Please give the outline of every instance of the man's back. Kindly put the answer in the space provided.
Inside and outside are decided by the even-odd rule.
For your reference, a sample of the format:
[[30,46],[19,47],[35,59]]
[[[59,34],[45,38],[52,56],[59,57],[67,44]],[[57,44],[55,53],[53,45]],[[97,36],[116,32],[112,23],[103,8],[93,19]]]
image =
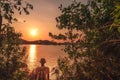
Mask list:
[[42,67],[37,67],[36,70],[36,80],[49,80],[49,68],[44,66],[40,66]]

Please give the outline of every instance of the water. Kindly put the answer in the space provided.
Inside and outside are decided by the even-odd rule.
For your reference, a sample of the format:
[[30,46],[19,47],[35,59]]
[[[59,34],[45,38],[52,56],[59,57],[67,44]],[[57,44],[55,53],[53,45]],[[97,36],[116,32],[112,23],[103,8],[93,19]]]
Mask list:
[[51,71],[52,68],[57,66],[57,60],[59,57],[63,57],[67,55],[61,50],[62,48],[63,50],[64,46],[60,46],[48,45],[25,45],[27,49],[28,60],[27,61],[28,66],[31,71],[35,68],[40,65],[40,62],[39,62],[41,58],[45,58],[46,60],[46,64],[45,65],[49,67]]

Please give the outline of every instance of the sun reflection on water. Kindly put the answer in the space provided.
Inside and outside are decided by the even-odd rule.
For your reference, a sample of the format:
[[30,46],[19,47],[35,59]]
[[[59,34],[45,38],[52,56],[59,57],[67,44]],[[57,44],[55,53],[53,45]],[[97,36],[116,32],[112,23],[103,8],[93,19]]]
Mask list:
[[29,48],[29,66],[30,70],[34,69],[36,64],[36,45],[30,45]]

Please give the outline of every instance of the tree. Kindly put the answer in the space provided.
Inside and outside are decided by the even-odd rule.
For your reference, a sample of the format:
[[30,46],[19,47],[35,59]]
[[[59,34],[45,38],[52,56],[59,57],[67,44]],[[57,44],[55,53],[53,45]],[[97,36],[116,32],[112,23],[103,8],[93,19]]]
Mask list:
[[[33,9],[33,6],[27,2],[23,2],[22,0],[0,0],[0,80],[27,80],[27,75],[28,77],[27,73],[28,73],[27,69],[27,65],[24,60],[25,60],[25,47],[21,47],[20,45],[21,43],[20,38],[21,40],[21,33],[17,33],[14,29],[14,27],[10,25],[15,21],[17,21],[17,18],[13,17],[14,13],[17,12],[21,15],[22,12],[26,12],[24,13],[29,14],[29,9]],[[3,24],[3,19],[7,21],[7,23],[5,24]]]
[[25,1],[19,0],[1,0],[0,3],[0,26],[1,28],[2,20],[3,19],[5,19],[9,22],[7,23],[12,23],[13,21],[17,21],[17,19],[13,17],[13,16],[16,10],[21,16],[22,12],[25,12],[28,16],[29,12],[29,9],[33,9],[33,6],[29,3]]
[[63,78],[60,80],[119,80],[120,78],[120,68],[119,70],[120,64],[120,21],[119,23],[120,17],[120,10],[119,6],[120,4],[119,0],[89,0],[87,4],[82,4],[81,2],[77,2],[75,1],[70,5],[67,7],[60,6],[59,9],[61,10],[61,14],[60,16],[56,18],[57,24],[57,28],[61,30],[67,29],[65,30],[69,31],[64,33],[66,34],[57,35],[52,35],[54,34],[50,33],[50,36],[55,39],[66,40],[70,42],[70,44],[66,45],[64,46],[66,46],[64,50],[68,55],[67,60],[63,58],[60,58],[58,61],[58,65],[63,74],[61,77]]

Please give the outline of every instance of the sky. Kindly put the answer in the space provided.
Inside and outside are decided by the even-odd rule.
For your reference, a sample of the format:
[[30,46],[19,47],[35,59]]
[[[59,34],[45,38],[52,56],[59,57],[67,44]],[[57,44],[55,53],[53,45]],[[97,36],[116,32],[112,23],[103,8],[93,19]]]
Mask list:
[[[24,14],[20,15],[16,14],[17,19],[18,17],[18,22],[17,22],[12,25],[16,27],[15,28],[17,32],[21,32],[22,33],[22,37],[23,39],[31,41],[36,40],[51,40],[51,38],[49,36],[49,32],[51,32],[55,34],[61,33],[65,31],[60,31],[56,28],[56,24],[57,24],[55,20],[55,18],[59,16],[61,12],[60,11],[58,8],[60,5],[61,4],[63,4],[63,6],[67,6],[67,5],[71,4],[72,0],[26,0],[28,1],[33,5],[34,9],[30,11],[30,15],[26,15]],[[85,0],[78,0],[76,1],[85,3],[87,1]]]

